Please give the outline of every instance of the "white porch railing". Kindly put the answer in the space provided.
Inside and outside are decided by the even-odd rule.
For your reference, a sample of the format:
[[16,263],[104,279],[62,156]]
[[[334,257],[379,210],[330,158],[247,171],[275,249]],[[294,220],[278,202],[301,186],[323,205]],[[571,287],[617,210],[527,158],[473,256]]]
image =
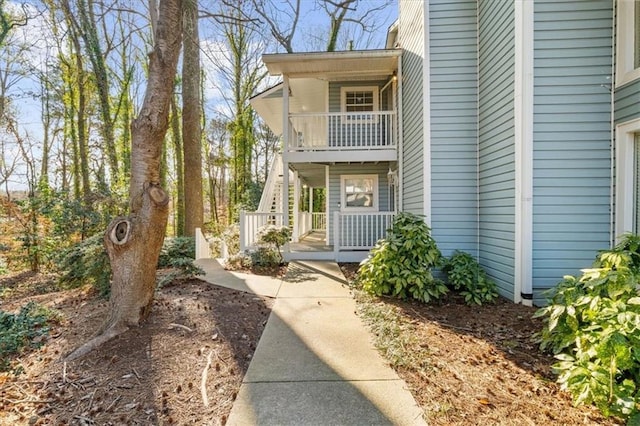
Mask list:
[[300,238],[304,237],[305,235],[309,233],[313,230],[312,226],[313,220],[313,214],[308,212],[299,212],[298,214],[299,234]]
[[355,213],[335,212],[333,217],[334,249],[336,253],[342,250],[367,250],[373,247],[379,239],[383,238],[388,230],[391,226],[396,212],[360,213]]
[[289,114],[289,150],[299,151],[312,150],[349,150],[360,149],[364,150],[393,149],[396,145],[396,113],[392,111],[380,111],[376,112],[340,113],[303,113]]
[[322,231],[326,230],[327,224],[327,214],[323,212],[315,212],[313,213],[312,214],[312,230],[315,231]]
[[239,219],[240,237],[240,251],[243,251],[255,245],[257,233],[260,228],[266,225],[271,225],[282,226],[284,222],[284,213],[254,212],[249,212],[241,211]]
[[201,228],[195,228],[195,259],[210,258],[211,256],[211,252],[209,243],[204,235],[201,230]]

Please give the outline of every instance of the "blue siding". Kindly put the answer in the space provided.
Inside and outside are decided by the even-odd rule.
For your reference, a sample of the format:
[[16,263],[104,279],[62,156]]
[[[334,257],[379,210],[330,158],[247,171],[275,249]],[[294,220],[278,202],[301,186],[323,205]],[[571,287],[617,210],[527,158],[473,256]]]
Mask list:
[[429,20],[431,96],[430,103],[431,107],[432,217],[432,233],[444,255],[449,256],[453,250],[461,249],[478,257],[478,197],[477,98],[478,88],[477,17],[476,0],[432,0],[429,4]]
[[512,299],[514,288],[515,207],[514,203],[515,189],[514,152],[514,6],[512,1],[480,0],[478,4],[479,92],[479,235],[479,262],[496,281],[503,296]]
[[616,123],[621,123],[635,119],[640,117],[640,79],[638,79],[621,87],[616,89],[615,94],[615,119]]
[[534,106],[533,271],[534,299],[537,304],[543,303],[541,291],[554,285],[566,274],[575,274],[592,263],[597,250],[608,247],[610,239],[610,176],[611,172],[610,93],[605,85],[611,82],[612,64],[612,4],[610,0],[582,1],[535,0],[534,9]]
[[423,124],[424,118],[423,99],[424,93],[423,88],[424,36],[425,29],[423,24],[425,4],[421,1],[408,1],[402,3],[399,16],[399,41],[403,51],[402,61],[403,71],[402,98],[403,150],[402,154],[403,162],[403,182],[402,199],[403,210],[419,214],[424,214],[424,161],[423,146],[425,142],[423,135]]

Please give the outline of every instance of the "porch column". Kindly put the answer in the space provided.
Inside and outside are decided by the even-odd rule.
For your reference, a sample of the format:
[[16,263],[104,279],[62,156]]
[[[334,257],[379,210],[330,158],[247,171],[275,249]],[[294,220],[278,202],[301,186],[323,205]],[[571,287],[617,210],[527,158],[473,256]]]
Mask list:
[[288,150],[290,132],[289,129],[289,79],[287,75],[283,75],[283,125],[282,129],[283,145],[282,159],[283,165],[282,174],[282,206],[283,220],[282,225],[288,228],[289,224],[289,173]]
[[300,232],[299,204],[300,192],[300,181],[298,171],[294,171],[294,183],[293,206],[293,225],[292,242],[299,242]]
[[[309,189],[309,202],[308,209],[309,207],[309,212],[313,214],[313,187],[310,186]],[[313,221],[312,223],[312,228],[313,226]]]
[[326,220],[327,222],[325,228],[326,228],[325,233],[325,244],[330,245],[330,220],[331,222],[330,213],[330,198],[329,175],[329,166],[325,166],[325,208]]

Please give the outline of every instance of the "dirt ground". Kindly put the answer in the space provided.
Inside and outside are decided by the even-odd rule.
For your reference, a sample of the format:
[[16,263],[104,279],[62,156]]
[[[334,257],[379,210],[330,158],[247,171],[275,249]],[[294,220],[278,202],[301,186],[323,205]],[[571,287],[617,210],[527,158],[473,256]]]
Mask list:
[[[540,352],[533,336],[542,326],[541,320],[531,318],[536,309],[502,299],[493,304],[478,306],[467,306],[461,297],[450,293],[439,303],[427,305],[421,303],[385,298],[359,297],[360,312],[383,312],[386,322],[395,322],[393,330],[402,342],[404,355],[403,360],[394,360],[396,371],[407,383],[431,425],[603,425],[617,424],[613,419],[605,419],[592,407],[573,407],[569,394],[560,390],[551,371],[551,366],[555,361],[551,355]],[[373,323],[372,328],[377,335],[377,345],[383,348],[389,344],[380,329]],[[342,266],[347,279],[354,280],[357,265],[347,264]]]
[[178,424],[217,425],[224,424],[270,312],[272,300],[217,287],[196,279],[174,283],[158,291],[151,316],[144,326],[127,332],[82,359],[66,364],[59,362],[60,358],[95,333],[105,319],[108,301],[81,289],[37,295],[51,289],[51,278],[24,274],[0,277],[0,288],[10,289],[0,299],[0,310],[16,311],[31,299],[62,312],[63,320],[54,326],[41,349],[25,354],[17,360],[26,372],[18,376],[7,374],[0,375],[0,425],[157,425]]
[[[54,277],[24,273],[0,277],[0,310],[15,311],[32,299],[61,312],[63,320],[54,327],[41,349],[23,355],[17,360],[26,372],[18,376],[0,374],[0,425],[160,425],[175,424],[224,425],[267,319],[273,300],[217,287],[196,279],[175,283],[158,291],[152,315],[145,326],[131,331],[84,358],[65,365],[58,359],[94,334],[105,318],[108,302],[83,289],[55,292]],[[390,299],[359,298],[359,310],[365,321],[369,322],[379,347],[393,346],[401,348],[399,355],[386,348],[390,362],[408,385],[431,425],[575,425],[616,424],[612,419],[605,419],[590,407],[573,407],[569,396],[555,384],[551,369],[553,358],[539,351],[532,335],[540,329],[540,321],[530,319],[535,310],[503,300],[484,306],[466,306],[460,297],[448,296],[438,304],[427,305]],[[356,265],[342,265],[347,278],[353,279]],[[368,310],[384,317],[377,325],[366,316]],[[393,343],[380,327],[393,331]]]

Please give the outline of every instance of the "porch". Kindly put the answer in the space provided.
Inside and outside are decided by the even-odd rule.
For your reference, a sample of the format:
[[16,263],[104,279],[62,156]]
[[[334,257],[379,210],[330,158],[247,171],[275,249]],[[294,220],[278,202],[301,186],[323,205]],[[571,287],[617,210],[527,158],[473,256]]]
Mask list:
[[[292,226],[297,228],[298,237],[292,240],[284,249],[285,260],[332,260],[346,262],[358,262],[366,258],[370,249],[374,247],[377,241],[385,236],[387,231],[391,226],[396,212],[356,213],[339,212],[335,211],[333,215],[331,230],[326,227],[328,222],[325,213],[318,213],[300,212],[292,218]],[[284,213],[274,213],[245,212],[240,213],[240,251],[248,250],[257,247],[257,235],[260,228],[270,224],[280,226],[284,223]]]

